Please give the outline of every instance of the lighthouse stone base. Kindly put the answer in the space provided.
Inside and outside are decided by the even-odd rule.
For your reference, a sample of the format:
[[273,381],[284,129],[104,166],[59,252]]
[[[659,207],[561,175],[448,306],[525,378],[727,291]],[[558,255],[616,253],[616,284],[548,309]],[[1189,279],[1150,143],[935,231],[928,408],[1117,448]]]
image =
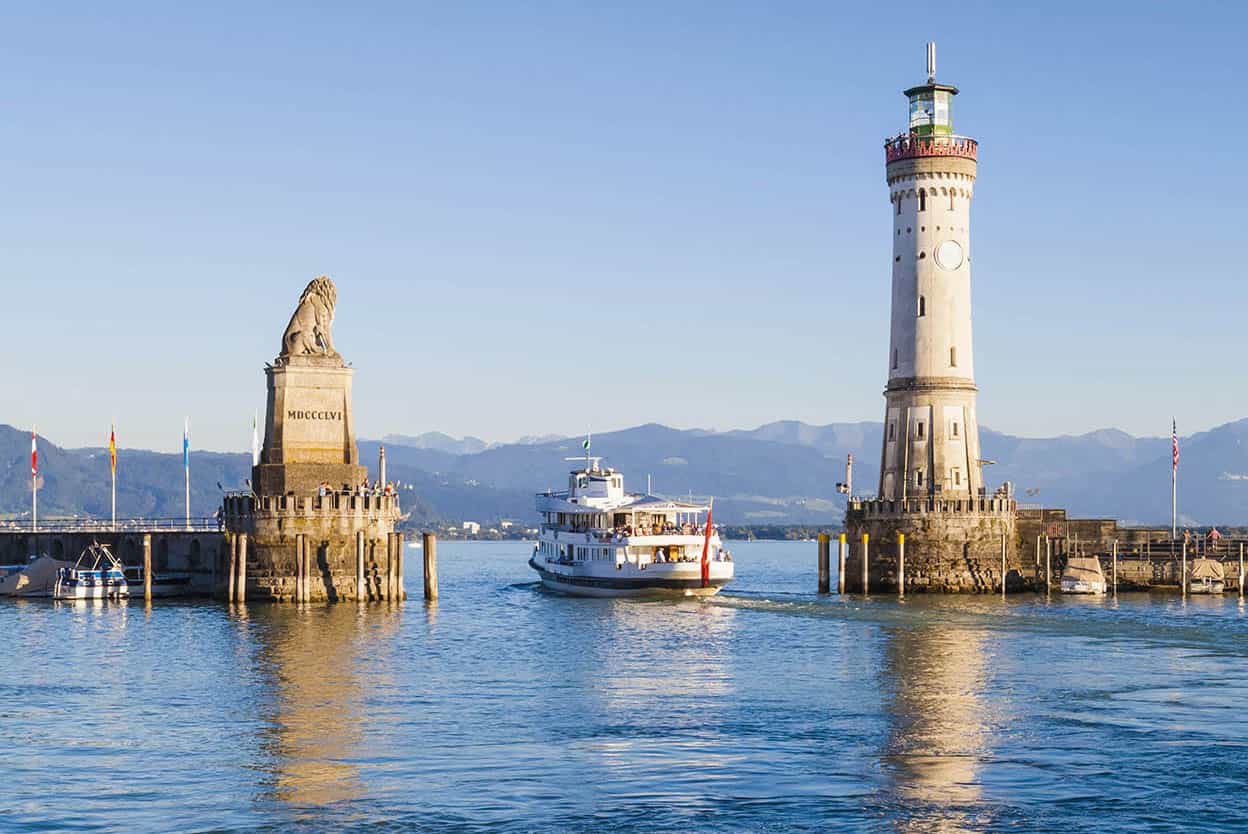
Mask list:
[[905,536],[905,592],[985,593],[1001,591],[1002,545],[1004,540],[1007,569],[1006,588],[1010,592],[1035,586],[1035,565],[1023,563],[1016,540],[1016,502],[1009,498],[976,498],[946,499],[925,497],[921,499],[850,501],[844,525],[849,549],[846,565],[846,591],[862,592],[862,536],[867,533],[869,592],[896,592],[898,588],[898,533]]

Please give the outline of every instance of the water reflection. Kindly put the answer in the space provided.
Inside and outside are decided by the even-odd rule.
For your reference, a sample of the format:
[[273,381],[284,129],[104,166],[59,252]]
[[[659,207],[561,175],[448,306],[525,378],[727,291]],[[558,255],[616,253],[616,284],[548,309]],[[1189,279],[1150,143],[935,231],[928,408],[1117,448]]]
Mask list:
[[271,696],[257,744],[266,755],[265,797],[301,809],[358,799],[365,791],[356,762],[363,756],[366,717],[365,703],[371,685],[386,682],[373,666],[365,677],[361,661],[398,631],[400,610],[367,605],[295,606],[237,607],[231,611],[240,628],[251,628],[257,666]]
[[896,830],[950,832],[976,830],[972,806],[982,797],[978,769],[986,748],[987,706],[984,694],[987,665],[984,654],[985,634],[956,625],[917,625],[892,631],[885,652],[884,684],[891,693],[888,715],[890,728],[882,760],[898,800],[913,813],[898,815]]

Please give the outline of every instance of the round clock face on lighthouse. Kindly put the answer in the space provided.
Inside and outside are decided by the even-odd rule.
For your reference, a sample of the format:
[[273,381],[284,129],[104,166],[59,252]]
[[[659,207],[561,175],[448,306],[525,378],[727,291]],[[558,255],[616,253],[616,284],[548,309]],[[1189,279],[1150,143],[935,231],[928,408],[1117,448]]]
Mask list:
[[963,254],[962,247],[956,241],[950,240],[945,240],[937,246],[934,254],[937,264],[941,267],[948,270],[954,270],[961,266],[963,259]]

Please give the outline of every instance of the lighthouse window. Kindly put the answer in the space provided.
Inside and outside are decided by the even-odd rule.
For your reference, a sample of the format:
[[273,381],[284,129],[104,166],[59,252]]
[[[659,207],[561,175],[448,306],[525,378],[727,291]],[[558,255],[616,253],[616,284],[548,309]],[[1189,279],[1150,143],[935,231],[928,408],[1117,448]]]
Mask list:
[[925,211],[926,207],[926,189],[920,189],[919,194],[919,211]]
[[916,437],[921,440],[925,438],[924,429],[924,423],[920,421],[916,423]]
[[954,205],[954,198],[955,196],[953,191],[949,191],[949,210],[953,210],[955,206]]
[[958,425],[955,421],[952,425],[952,436],[955,438],[959,436],[959,430]]
[[960,477],[960,470],[956,468],[953,471],[953,481],[955,486],[960,486],[961,482]]
[[893,348],[892,363],[891,367],[895,370],[898,366],[898,352],[896,348]]
[[893,421],[888,424],[888,441],[895,441],[895,431],[896,425]]
[[918,317],[924,317],[926,312],[925,296],[919,296],[918,303]]
[[916,482],[917,486],[922,487],[924,482],[923,470],[920,469],[916,471]]
[[950,347],[950,367],[957,367],[957,360],[956,347]]
[[[897,204],[897,215],[901,215],[902,205],[902,198],[899,196],[896,202]],[[900,230],[899,233],[900,235]]]

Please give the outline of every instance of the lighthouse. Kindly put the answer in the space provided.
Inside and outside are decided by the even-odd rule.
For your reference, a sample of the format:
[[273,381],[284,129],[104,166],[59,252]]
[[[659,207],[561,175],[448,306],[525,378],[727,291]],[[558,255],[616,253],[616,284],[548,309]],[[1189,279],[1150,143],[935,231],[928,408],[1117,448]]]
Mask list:
[[884,142],[885,170],[891,214],[891,303],[884,424],[877,497],[868,499],[849,498],[845,525],[851,544],[849,582],[862,576],[860,558],[851,551],[855,538],[862,535],[861,553],[869,554],[868,583],[872,589],[898,584],[900,562],[895,543],[906,536],[906,587],[916,590],[982,591],[1000,587],[1009,573],[1015,586],[1020,579],[1014,537],[1016,505],[1007,485],[988,495],[983,478],[976,405],[972,334],[970,211],[977,171],[977,141],[955,132],[953,114],[958,88],[936,79],[935,44],[927,44],[927,82],[903,91],[908,103],[907,128]]
[[886,174],[892,213],[891,318],[885,424],[879,495],[888,499],[943,495],[975,496],[982,492],[972,345],[970,210],[977,165],[975,140],[954,133],[953,104],[958,88],[935,81],[935,44],[928,44],[928,83],[907,89],[909,130],[885,142]]

